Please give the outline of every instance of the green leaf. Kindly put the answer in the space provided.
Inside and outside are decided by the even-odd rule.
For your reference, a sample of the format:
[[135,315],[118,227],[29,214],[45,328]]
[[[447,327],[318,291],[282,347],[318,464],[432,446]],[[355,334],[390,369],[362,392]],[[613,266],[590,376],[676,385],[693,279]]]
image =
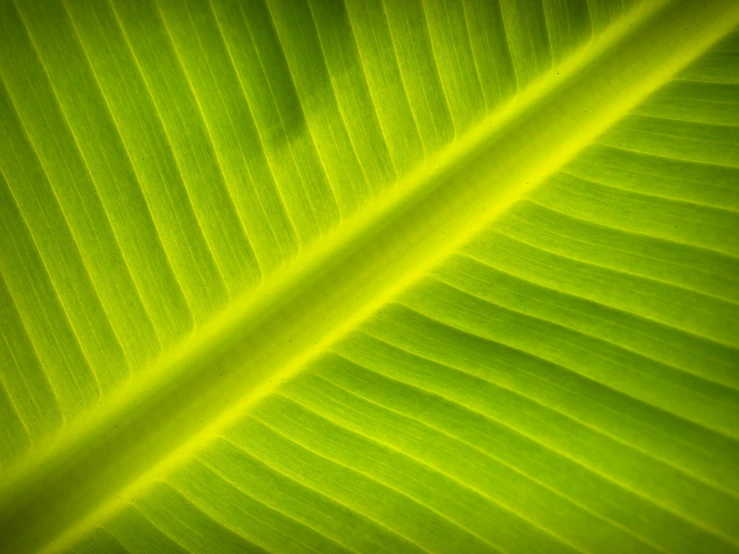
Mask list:
[[0,0],[0,552],[27,552],[522,552],[739,552],[739,20],[735,0],[524,0],[110,0]]

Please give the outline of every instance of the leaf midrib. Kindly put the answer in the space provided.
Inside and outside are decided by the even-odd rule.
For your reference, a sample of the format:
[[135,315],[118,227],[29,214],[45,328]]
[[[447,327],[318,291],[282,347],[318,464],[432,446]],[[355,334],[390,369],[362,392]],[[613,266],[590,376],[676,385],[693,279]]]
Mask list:
[[169,352],[156,365],[110,397],[106,404],[84,415],[48,447],[34,451],[29,459],[17,464],[0,494],[0,531],[6,551],[22,552],[46,546],[61,548],[104,519],[220,432],[224,427],[298,371],[301,367],[429,270],[550,175],[648,95],[733,27],[739,15],[739,6],[731,0],[684,1],[651,4],[650,8],[629,14],[590,45],[538,81],[533,86],[398,184],[393,193],[367,208],[362,217],[345,224],[252,295],[233,304],[228,311]]

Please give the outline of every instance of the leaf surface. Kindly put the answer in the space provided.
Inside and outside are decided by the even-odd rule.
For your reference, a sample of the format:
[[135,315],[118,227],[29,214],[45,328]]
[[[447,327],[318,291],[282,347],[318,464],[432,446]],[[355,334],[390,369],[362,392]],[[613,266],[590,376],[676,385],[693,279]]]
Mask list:
[[270,1],[79,0],[3,2],[0,15],[0,241],[0,422],[0,550],[10,552],[736,552],[739,548],[739,99],[739,6],[728,0],[654,2],[418,0]]

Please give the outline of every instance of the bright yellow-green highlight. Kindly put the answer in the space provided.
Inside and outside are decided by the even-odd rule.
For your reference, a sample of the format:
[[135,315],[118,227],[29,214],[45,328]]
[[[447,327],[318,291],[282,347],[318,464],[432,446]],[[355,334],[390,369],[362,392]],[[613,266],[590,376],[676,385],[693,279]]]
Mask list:
[[738,8],[732,1],[650,2],[629,10],[617,3],[547,2],[536,4],[326,2],[96,2],[76,0],[61,4],[4,2],[0,102],[5,134],[0,141],[3,304],[0,417],[8,436],[1,458],[8,463],[0,493],[0,534],[6,551],[83,551],[294,551],[620,551],[731,552],[739,548],[733,516],[739,509],[739,381],[737,375],[739,220],[736,89]]

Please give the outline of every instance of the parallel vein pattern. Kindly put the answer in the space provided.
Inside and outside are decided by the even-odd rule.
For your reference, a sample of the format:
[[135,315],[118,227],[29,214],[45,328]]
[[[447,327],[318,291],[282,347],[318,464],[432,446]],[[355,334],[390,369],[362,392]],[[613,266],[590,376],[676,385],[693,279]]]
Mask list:
[[[131,498],[117,498],[123,508],[99,518],[69,547],[72,552],[390,552],[642,552],[739,552],[739,176],[739,32],[734,31],[689,65],[472,240],[399,295],[191,456]],[[442,150],[567,62],[639,6],[628,0],[415,0],[400,2],[377,0],[134,0],[1,0],[0,19],[0,470],[17,467],[122,386],[145,375],[167,352],[291,263],[421,166],[431,167]]]

